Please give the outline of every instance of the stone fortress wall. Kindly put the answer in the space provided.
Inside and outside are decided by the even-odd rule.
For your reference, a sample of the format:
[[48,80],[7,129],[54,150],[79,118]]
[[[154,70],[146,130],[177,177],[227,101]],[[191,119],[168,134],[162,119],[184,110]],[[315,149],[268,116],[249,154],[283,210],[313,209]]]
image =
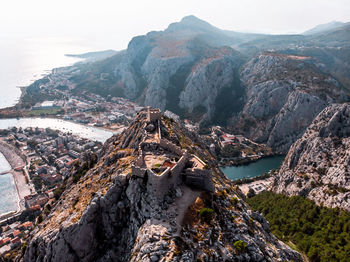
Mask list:
[[[139,157],[136,159],[135,164],[132,168],[132,175],[143,178],[147,175],[147,190],[152,193],[156,198],[161,199],[166,195],[171,188],[175,188],[183,183],[205,191],[213,192],[214,188],[211,171],[197,168],[190,168],[184,169],[186,165],[191,158],[196,158],[203,166],[207,166],[203,161],[196,156],[190,154],[185,150],[184,150],[167,140],[162,138],[160,126],[161,122],[161,113],[159,109],[152,109],[148,106],[146,116],[146,121],[157,125],[157,140],[150,143],[144,142],[147,136],[147,132],[145,129],[145,135],[143,140],[139,145]],[[146,168],[144,157],[145,156],[144,147],[155,148],[158,146],[176,155],[180,158],[172,168],[168,167],[160,174],[156,174],[150,169]]]
[[157,120],[161,120],[161,113],[160,109],[156,108],[147,107],[147,122],[156,122]]

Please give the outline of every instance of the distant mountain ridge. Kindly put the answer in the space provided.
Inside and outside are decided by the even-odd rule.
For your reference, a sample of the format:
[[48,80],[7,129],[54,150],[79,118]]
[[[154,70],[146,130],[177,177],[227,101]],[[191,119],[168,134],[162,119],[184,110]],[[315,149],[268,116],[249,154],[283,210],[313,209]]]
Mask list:
[[346,23],[337,21],[333,21],[325,24],[321,24],[316,26],[315,27],[304,32],[303,35],[311,35],[320,33],[331,30],[338,28],[339,28],[345,25],[345,24]]
[[[74,85],[72,92],[79,94],[85,91],[94,92],[104,96],[116,96],[125,97],[141,104],[170,110],[184,118],[200,121],[202,127],[211,124],[218,124],[227,126],[254,139],[267,143],[284,151],[297,139],[320,111],[330,103],[347,101],[350,88],[350,28],[347,24],[334,30],[310,35],[263,35],[221,30],[194,16],[187,16],[180,21],[169,25],[164,31],[153,31],[143,35],[134,37],[129,43],[127,49],[105,59],[93,63],[77,65],[77,70],[69,71],[69,79]],[[299,106],[298,125],[292,124],[291,120],[283,119],[283,110],[292,110]],[[301,95],[308,101],[318,101],[312,113],[302,108]],[[281,94],[283,89],[283,99],[273,105],[267,103],[269,95],[277,100]],[[262,117],[258,116],[256,110],[264,105],[268,113]],[[275,144],[276,138],[286,135],[283,130],[290,132],[280,145]],[[260,128],[257,132],[253,132],[254,126]],[[286,109],[281,103],[286,102]],[[288,125],[294,126],[290,131]]]

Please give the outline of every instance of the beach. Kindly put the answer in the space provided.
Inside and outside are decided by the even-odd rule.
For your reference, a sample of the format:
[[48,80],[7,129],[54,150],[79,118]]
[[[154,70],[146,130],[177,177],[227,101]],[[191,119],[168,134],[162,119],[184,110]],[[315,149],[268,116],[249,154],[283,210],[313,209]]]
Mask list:
[[19,200],[18,207],[17,211],[21,211],[25,209],[25,202],[24,197],[34,192],[31,185],[27,183],[26,177],[24,177],[29,175],[25,173],[24,168],[26,165],[25,156],[17,149],[13,146],[7,143],[0,139],[0,151],[4,156],[10,165],[12,169],[5,173],[13,174],[12,175],[14,179],[18,195]]

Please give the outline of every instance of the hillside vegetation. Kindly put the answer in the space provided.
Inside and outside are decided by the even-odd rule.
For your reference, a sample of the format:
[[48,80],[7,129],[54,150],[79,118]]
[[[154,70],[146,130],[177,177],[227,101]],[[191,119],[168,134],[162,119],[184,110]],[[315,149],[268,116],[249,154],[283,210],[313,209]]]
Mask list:
[[306,254],[311,261],[349,261],[350,255],[350,213],[337,208],[332,208],[320,207],[310,200],[300,196],[294,196],[290,197],[270,192],[264,192],[247,200],[253,210],[261,212],[270,223],[271,231],[280,239],[289,244],[293,243],[302,252]]

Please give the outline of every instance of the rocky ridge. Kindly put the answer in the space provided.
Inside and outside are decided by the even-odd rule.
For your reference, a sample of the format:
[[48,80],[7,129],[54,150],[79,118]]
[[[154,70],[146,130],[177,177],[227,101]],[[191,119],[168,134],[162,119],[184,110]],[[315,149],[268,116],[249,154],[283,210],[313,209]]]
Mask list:
[[240,115],[234,123],[235,129],[243,133],[251,139],[259,142],[263,142],[280,152],[287,152],[291,144],[304,133],[305,129],[309,126],[318,113],[324,109],[327,105],[338,102],[346,101],[348,97],[341,88],[339,83],[333,78],[320,72],[318,68],[312,62],[310,57],[288,55],[284,55],[268,52],[263,53],[252,59],[244,65],[241,71],[241,77],[242,81],[246,87],[247,100],[243,109]]
[[349,173],[350,153],[349,149],[350,143],[350,104],[335,104],[326,108],[319,114],[308,128],[304,135],[293,144],[289,151],[287,156],[280,169],[279,174],[275,179],[273,190],[279,193],[284,193],[290,195],[301,195],[309,198],[319,205],[324,205],[330,207],[339,207],[350,212],[350,177]]
[[[216,162],[198,136],[185,130],[182,126],[167,118],[163,118],[158,122],[147,122],[146,111],[141,111],[128,129],[121,134],[113,137],[106,142],[97,164],[91,166],[78,182],[68,181],[64,192],[44,221],[36,226],[22,260],[27,262],[32,261],[190,261],[198,260],[209,261],[302,261],[301,256],[278,240],[270,233],[268,224],[262,216],[250,210],[244,201],[244,197],[221,172]],[[194,181],[190,182],[187,172],[190,161],[186,162],[183,177],[177,184],[167,183],[168,191],[155,187],[153,182],[160,181],[164,176],[157,177],[156,172],[169,173],[171,182],[176,169],[158,170],[163,166],[153,163],[168,154],[172,156],[170,151],[185,154],[178,161],[174,156],[163,162],[171,166],[172,160],[183,164],[184,156],[192,157],[198,168],[203,168],[200,173],[211,174],[214,188],[209,187],[205,189]],[[142,166],[148,169],[144,172]]]
[[[250,34],[221,30],[193,16],[187,16],[180,21],[169,25],[164,31],[154,31],[133,38],[126,49],[106,59],[92,63],[83,63],[66,70],[67,76],[65,80],[72,93],[80,95],[85,92],[94,92],[106,97],[111,96],[125,97],[138,103],[172,111],[182,117],[206,124],[216,124],[227,126],[228,120],[233,119],[230,127],[256,141],[266,143],[282,153],[286,152],[291,144],[301,136],[314,117],[329,104],[348,100],[348,96],[342,91],[349,87],[348,64],[349,42],[348,35],[340,32],[330,36],[325,33],[307,36],[303,35],[282,35],[278,36]],[[37,99],[41,83],[39,81],[30,88],[37,90],[33,94]],[[59,89],[62,81],[49,84]],[[332,43],[320,43],[319,36]],[[346,25],[345,32],[350,31]]]
[[[242,35],[231,35],[193,16],[189,16],[176,23],[170,24],[166,30],[149,32],[145,35],[137,36],[130,41],[126,50],[119,52],[113,56],[101,61],[84,63],[73,66],[73,70],[67,70],[67,77],[71,84],[72,93],[80,94],[86,91],[97,93],[104,96],[118,96],[128,98],[146,106],[158,107],[163,110],[168,109],[179,115],[209,121],[220,117],[220,121],[225,122],[227,117],[242,110],[244,99],[244,89],[240,84],[238,69],[244,62],[244,56],[230,47],[233,41],[242,41]],[[51,83],[52,87],[60,83]],[[226,110],[222,111],[220,107],[224,106]],[[30,88],[35,89],[34,84]]]

